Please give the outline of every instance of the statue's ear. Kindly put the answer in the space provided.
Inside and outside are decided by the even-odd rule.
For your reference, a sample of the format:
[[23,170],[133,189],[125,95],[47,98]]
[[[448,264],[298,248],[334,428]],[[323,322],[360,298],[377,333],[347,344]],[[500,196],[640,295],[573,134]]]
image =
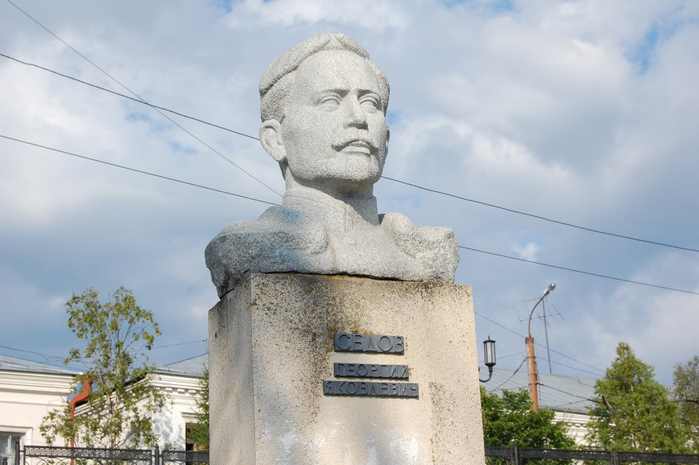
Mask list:
[[261,143],[266,152],[270,154],[277,162],[282,163],[286,161],[286,152],[281,139],[281,125],[277,120],[271,119],[262,123],[259,134]]

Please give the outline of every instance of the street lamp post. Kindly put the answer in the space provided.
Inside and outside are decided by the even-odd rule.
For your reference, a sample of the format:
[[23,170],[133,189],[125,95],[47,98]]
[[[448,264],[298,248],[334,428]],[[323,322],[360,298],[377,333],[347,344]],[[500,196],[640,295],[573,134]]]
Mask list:
[[529,380],[529,389],[532,406],[533,411],[538,411],[538,379],[534,343],[534,339],[531,335],[531,320],[534,312],[539,303],[555,289],[556,285],[552,283],[547,287],[542,296],[536,303],[530,313],[528,324],[528,332],[525,341],[527,348],[527,360]]

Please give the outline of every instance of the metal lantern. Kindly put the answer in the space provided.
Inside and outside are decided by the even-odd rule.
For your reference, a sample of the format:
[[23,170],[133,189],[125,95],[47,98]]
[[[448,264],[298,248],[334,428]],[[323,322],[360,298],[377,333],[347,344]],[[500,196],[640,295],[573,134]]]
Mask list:
[[485,380],[481,380],[479,377],[479,381],[484,383],[489,381],[491,379],[493,371],[493,366],[497,365],[496,364],[496,360],[495,341],[490,339],[488,335],[488,339],[483,342],[484,346],[484,364],[488,367],[489,373],[489,377]]
[[484,346],[484,364],[490,368],[496,365],[496,360],[495,341],[490,339],[490,336],[488,336],[488,339],[483,342]]

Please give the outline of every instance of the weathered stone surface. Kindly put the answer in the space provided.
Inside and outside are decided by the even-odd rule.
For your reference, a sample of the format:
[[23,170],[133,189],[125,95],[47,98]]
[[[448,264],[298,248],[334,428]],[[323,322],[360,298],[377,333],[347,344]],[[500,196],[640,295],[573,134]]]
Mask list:
[[[209,346],[210,356],[211,448],[212,465],[287,464],[311,465],[344,464],[419,465],[430,463],[443,465],[484,464],[484,456],[471,287],[440,282],[403,282],[351,277],[292,274],[250,275],[210,310]],[[341,396],[323,395],[325,381],[416,383],[419,387],[419,398],[403,397]],[[403,336],[404,353],[334,352],[334,333],[369,334]],[[409,380],[349,379],[333,376],[335,363],[409,365]]]
[[318,34],[292,48],[273,61],[263,75],[260,84],[262,126],[259,139],[265,149],[280,165],[287,186],[281,207],[271,207],[255,223],[237,222],[229,224],[206,248],[206,261],[220,297],[234,288],[247,273],[299,272],[321,274],[344,274],[406,280],[440,280],[452,282],[459,259],[458,247],[452,230],[446,228],[416,227],[404,216],[396,213],[379,216],[372,186],[380,179],[388,151],[389,133],[385,117],[390,92],[387,78],[361,46],[343,34]]
[[368,200],[343,202],[317,191],[306,190],[302,194],[293,189],[284,196],[284,207],[270,207],[257,222],[237,222],[229,224],[206,248],[207,262],[220,297],[232,289],[249,273],[297,272],[330,275],[340,274],[409,280],[440,280],[453,283],[459,254],[453,231],[447,228],[431,227],[415,228],[403,214],[391,213],[379,217],[376,211],[376,201],[373,197]]

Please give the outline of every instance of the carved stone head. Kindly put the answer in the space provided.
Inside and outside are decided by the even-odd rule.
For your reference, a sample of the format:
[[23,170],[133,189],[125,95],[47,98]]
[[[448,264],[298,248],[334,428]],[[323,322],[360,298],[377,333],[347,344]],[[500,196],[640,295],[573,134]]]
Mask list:
[[342,34],[318,34],[286,51],[274,60],[263,74],[260,83],[262,125],[260,129],[260,139],[265,150],[280,164],[288,190],[300,186],[319,190],[339,198],[371,196],[373,185],[380,178],[388,150],[389,134],[385,119],[389,96],[389,86],[385,74],[370,60],[366,51],[350,38]]

